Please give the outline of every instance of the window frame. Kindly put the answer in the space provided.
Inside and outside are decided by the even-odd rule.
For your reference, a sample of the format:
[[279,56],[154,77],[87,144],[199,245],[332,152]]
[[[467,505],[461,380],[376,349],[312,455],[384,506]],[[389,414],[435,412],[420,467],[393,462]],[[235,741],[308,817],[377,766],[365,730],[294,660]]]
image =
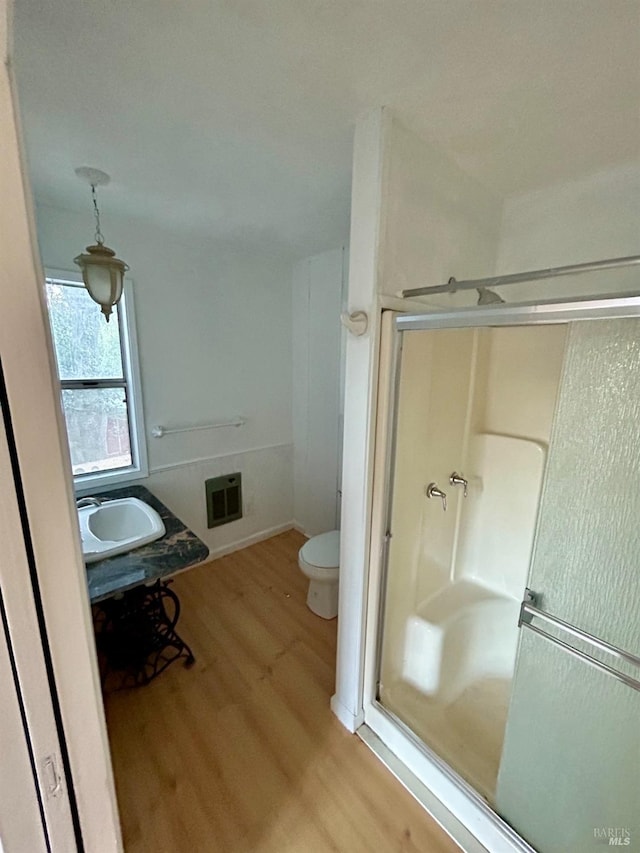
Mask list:
[[[108,379],[91,381],[95,388],[122,387],[125,391],[130,437],[132,465],[108,471],[72,474],[75,493],[87,493],[98,489],[102,490],[127,482],[147,478],[149,474],[141,381],[136,327],[133,282],[130,278],[124,278],[122,297],[115,309],[118,313],[123,372],[123,380]],[[70,286],[84,286],[80,272],[45,268],[45,288],[47,282]],[[88,387],[80,380],[61,380],[56,362],[56,370],[60,391],[66,388]],[[63,413],[66,433],[66,420]]]

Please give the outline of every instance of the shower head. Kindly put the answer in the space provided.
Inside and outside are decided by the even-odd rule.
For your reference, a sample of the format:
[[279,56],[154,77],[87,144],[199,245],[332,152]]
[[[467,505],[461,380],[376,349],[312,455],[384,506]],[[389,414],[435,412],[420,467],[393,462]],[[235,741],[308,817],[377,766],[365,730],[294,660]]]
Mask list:
[[484,287],[476,288],[478,295],[477,305],[481,306],[493,304],[504,304],[505,300],[500,297],[496,292]]

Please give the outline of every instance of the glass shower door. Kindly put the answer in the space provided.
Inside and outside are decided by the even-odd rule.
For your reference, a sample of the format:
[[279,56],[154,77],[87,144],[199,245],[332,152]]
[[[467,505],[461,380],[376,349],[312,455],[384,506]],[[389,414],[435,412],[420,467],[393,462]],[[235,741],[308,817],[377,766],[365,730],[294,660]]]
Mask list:
[[518,639],[518,613],[529,567],[548,443],[565,348],[566,325],[542,327],[452,328],[408,331],[403,337],[396,393],[390,508],[387,515],[388,540],[377,700],[390,713],[493,806],[494,802]]
[[[582,321],[571,324],[539,515],[529,586],[535,596],[535,608],[525,608],[497,790],[497,811],[541,853],[587,853],[609,845],[640,850],[640,691],[640,668],[634,662],[640,655],[640,319]],[[583,635],[566,628],[568,624],[605,643],[595,646]],[[609,653],[606,643],[628,653],[626,657]]]
[[388,548],[387,575],[378,692],[379,701],[424,741],[451,762],[461,750],[473,751],[474,736],[470,733],[467,749],[459,744],[460,731],[445,724],[451,707],[440,695],[450,688],[448,674],[442,667],[442,631],[432,612],[434,599],[450,587],[457,536],[457,522],[464,491],[449,484],[449,477],[458,467],[462,472],[478,343],[475,330],[456,329],[413,334],[404,341],[396,410],[395,458],[389,528],[392,532]]

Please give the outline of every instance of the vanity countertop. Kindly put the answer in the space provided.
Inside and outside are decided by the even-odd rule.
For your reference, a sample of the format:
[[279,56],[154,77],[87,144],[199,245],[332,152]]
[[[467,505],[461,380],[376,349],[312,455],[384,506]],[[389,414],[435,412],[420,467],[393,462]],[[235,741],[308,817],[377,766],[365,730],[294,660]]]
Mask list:
[[97,492],[94,496],[105,499],[114,499],[128,497],[136,497],[153,507],[162,518],[166,531],[164,536],[148,544],[125,553],[89,564],[86,568],[90,598],[92,604],[118,593],[166,577],[205,560],[209,554],[209,548],[171,512],[168,508],[143,486],[133,485],[106,492]]

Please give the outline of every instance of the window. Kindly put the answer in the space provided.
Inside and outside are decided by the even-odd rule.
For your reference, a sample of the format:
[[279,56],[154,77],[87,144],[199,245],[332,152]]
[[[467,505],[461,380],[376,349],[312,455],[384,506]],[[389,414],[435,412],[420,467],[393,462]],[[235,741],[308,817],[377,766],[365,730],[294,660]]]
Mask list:
[[144,437],[131,282],[126,280],[121,301],[107,324],[98,306],[88,294],[79,277],[71,273],[47,274],[46,292],[49,317],[61,387],[62,405],[66,423],[75,487],[81,490],[97,485],[102,486],[148,475]]

